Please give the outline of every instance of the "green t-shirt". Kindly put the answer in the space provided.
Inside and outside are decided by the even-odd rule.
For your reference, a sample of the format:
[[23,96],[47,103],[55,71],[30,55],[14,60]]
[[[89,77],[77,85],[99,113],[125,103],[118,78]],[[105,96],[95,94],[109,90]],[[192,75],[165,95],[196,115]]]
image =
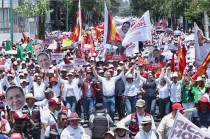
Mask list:
[[194,96],[192,92],[191,94],[192,88],[192,84],[191,83],[187,85],[183,85],[182,88],[181,92],[182,98],[182,102],[185,103],[194,102]]
[[194,102],[198,103],[199,99],[200,101],[201,96],[203,96],[205,92],[205,88],[197,87],[198,86],[194,87],[193,87],[191,92],[194,94]]

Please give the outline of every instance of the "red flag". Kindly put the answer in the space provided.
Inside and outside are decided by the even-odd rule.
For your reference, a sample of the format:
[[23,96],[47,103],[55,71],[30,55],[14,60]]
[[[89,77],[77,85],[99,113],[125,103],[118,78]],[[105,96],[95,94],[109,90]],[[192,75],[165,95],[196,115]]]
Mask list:
[[200,67],[197,71],[192,77],[193,80],[196,80],[198,76],[200,76],[204,74],[205,74],[206,71],[208,67],[208,65],[210,61],[210,51],[207,56]]
[[27,44],[29,41],[28,37],[22,32],[22,34],[24,42],[25,43]]
[[178,52],[179,66],[179,77],[182,77],[184,71],[186,66],[186,57],[187,51],[184,45],[182,47],[181,44],[181,40],[179,37],[178,44]]
[[173,53],[171,61],[171,71],[174,72],[175,70],[175,61],[174,57],[175,53]]
[[95,53],[95,46],[94,41],[92,35],[90,35],[90,52],[91,54]]

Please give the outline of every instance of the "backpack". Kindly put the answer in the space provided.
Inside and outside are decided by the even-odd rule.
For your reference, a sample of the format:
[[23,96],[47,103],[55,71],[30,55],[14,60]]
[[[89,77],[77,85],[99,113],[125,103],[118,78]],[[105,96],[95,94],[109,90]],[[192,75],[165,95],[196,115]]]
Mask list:
[[107,118],[107,114],[105,113],[101,115],[100,113],[100,115],[96,113],[95,116],[95,117],[93,121],[92,136],[93,139],[102,139],[104,138],[104,134],[109,130],[109,122]]

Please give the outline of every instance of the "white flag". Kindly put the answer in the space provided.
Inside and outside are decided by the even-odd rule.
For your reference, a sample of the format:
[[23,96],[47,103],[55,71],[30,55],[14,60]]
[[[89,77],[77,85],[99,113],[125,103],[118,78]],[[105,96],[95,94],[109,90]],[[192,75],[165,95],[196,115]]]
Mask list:
[[174,124],[170,132],[168,139],[210,139],[210,134],[202,130],[185,117],[179,112],[177,112],[175,119]]
[[122,43],[123,45],[124,46],[125,46],[131,43],[131,42],[138,41],[147,41],[152,39],[151,28],[152,30],[150,19],[149,11],[145,12],[141,18],[137,20],[134,24],[129,30],[126,34],[125,38],[124,38]]
[[203,33],[199,28],[196,23],[194,23],[195,35],[194,34],[195,40],[195,61],[196,67],[200,67],[208,54],[210,51],[210,41],[206,39],[204,35],[203,34]]

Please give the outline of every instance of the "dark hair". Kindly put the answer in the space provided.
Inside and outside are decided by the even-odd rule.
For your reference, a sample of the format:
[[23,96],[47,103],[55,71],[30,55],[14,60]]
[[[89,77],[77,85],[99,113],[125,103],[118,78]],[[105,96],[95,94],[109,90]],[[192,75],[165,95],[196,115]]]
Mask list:
[[128,24],[129,24],[129,28],[130,26],[130,22],[127,21],[123,23],[123,25]]
[[47,53],[43,52],[42,52],[38,54],[37,58],[37,60],[39,56],[41,55],[45,55],[49,58],[47,59],[50,59],[49,55]]
[[58,119],[60,119],[61,115],[63,115],[67,116],[68,115],[64,112],[60,112],[58,115]]
[[23,95],[24,95],[24,91],[23,91],[22,87],[14,85],[10,86],[9,88],[7,88],[5,96],[6,96],[7,99],[7,94],[9,90],[17,88],[20,90]]

